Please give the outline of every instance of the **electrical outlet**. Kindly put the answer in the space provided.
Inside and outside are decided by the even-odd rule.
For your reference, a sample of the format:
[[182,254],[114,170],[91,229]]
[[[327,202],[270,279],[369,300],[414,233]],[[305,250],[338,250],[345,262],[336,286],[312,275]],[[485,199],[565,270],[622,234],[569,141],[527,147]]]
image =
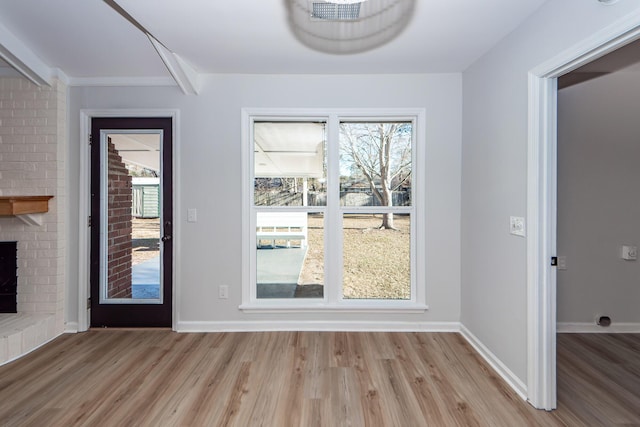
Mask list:
[[567,261],[566,256],[558,256],[557,259],[557,269],[560,270],[567,270]]
[[621,249],[621,258],[625,260],[633,261],[637,260],[638,256],[638,250],[637,246],[623,245]]
[[524,237],[525,235],[525,219],[522,217],[517,217],[511,216],[510,219],[510,234]]
[[219,299],[228,299],[228,293],[229,289],[228,285],[220,285],[219,288]]

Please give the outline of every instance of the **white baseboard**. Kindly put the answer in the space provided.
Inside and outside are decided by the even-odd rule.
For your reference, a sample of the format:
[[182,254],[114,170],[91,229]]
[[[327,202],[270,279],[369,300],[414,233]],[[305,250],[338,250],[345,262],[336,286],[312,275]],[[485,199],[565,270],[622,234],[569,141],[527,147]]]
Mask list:
[[78,333],[79,329],[79,323],[77,322],[66,322],[65,324],[64,333]]
[[557,322],[557,332],[560,333],[640,333],[640,323],[618,323],[614,322],[608,327],[603,327],[594,323],[584,322]]
[[176,332],[244,332],[267,331],[324,331],[401,332],[460,332],[460,322],[399,322],[377,321],[299,321],[249,321],[227,322],[207,322],[177,321]]
[[460,333],[469,343],[485,360],[498,374],[523,400],[527,400],[527,385],[522,381],[494,354],[474,335],[463,325],[460,325]]

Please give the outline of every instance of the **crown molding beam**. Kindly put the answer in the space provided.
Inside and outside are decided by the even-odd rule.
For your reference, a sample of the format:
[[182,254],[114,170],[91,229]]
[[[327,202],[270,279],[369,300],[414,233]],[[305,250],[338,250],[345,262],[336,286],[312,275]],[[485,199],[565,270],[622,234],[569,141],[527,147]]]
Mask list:
[[11,32],[0,23],[0,57],[12,67],[26,78],[38,86],[51,86],[52,69],[47,65]]
[[199,75],[193,68],[193,67],[184,60],[177,54],[171,51],[149,33],[146,34],[168,70],[175,81],[182,91],[186,94],[198,95],[200,87]]
[[104,2],[116,12],[124,18],[142,32],[149,35],[149,31],[139,22],[114,0],[104,0]]
[[102,0],[108,5],[130,23],[147,36],[169,72],[183,93],[197,95],[199,91],[199,76],[195,69],[177,54],[168,49],[165,45],[152,35],[150,31],[139,22],[114,0]]

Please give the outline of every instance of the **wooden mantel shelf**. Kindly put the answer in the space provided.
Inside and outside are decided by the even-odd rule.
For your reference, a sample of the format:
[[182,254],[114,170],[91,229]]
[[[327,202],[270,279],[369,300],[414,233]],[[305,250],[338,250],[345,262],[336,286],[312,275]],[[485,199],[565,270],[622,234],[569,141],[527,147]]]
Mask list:
[[54,196],[2,196],[0,199],[0,216],[16,216],[29,225],[42,225],[42,214],[48,212],[48,201]]

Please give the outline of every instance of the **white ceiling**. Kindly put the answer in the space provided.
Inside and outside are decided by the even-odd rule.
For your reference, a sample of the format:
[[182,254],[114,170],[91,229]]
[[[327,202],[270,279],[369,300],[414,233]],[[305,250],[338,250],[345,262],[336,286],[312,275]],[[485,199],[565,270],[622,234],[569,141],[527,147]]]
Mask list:
[[255,177],[305,177],[324,178],[324,158],[325,124],[309,122],[256,122],[254,126],[255,149],[254,153]]
[[115,147],[124,162],[149,169],[157,172],[160,171],[160,135],[156,133],[144,133],[122,134],[117,133],[108,135]]
[[[298,42],[288,28],[286,0],[115,0],[119,5],[141,24],[159,41],[200,73],[421,73],[462,71],[515,28],[547,0],[417,0],[414,16],[408,27],[398,38],[386,45],[368,52],[352,55],[333,55],[313,51]],[[168,77],[169,73],[147,37],[102,0],[0,0],[0,29],[11,34],[48,67],[61,70],[69,79],[148,77]]]

